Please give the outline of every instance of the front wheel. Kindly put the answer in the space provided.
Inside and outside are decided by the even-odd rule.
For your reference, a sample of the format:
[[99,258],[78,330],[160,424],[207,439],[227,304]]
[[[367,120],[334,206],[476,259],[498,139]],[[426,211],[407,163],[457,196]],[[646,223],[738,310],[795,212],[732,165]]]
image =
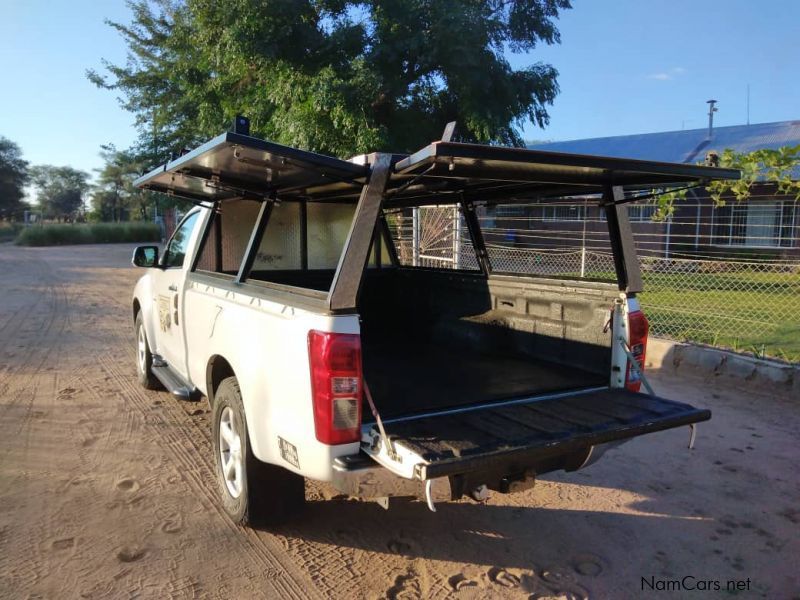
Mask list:
[[136,341],[136,352],[137,374],[138,381],[145,389],[154,390],[160,388],[160,383],[151,371],[153,358],[150,351],[141,311],[136,316],[134,329]]
[[261,462],[252,454],[240,389],[236,377],[229,377],[222,381],[214,395],[213,420],[213,437],[217,479],[224,510],[235,523],[245,525],[276,525],[286,521],[288,516],[304,505],[304,482],[302,477],[277,466]]

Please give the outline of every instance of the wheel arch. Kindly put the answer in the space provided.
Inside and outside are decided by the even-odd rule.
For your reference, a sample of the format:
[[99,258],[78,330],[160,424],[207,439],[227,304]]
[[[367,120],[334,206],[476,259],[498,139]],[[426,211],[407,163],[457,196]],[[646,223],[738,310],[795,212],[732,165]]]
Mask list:
[[220,355],[213,355],[208,361],[206,369],[206,394],[210,405],[213,406],[214,400],[214,395],[221,382],[228,377],[233,376],[237,376],[229,361],[224,357]]

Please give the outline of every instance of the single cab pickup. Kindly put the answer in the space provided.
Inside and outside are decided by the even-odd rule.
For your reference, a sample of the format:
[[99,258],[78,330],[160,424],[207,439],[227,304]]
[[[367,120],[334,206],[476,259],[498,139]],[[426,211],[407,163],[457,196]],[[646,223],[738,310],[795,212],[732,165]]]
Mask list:
[[[640,391],[649,326],[637,299],[641,279],[625,203],[643,190],[738,177],[738,172],[714,168],[553,153],[439,141],[411,155],[372,154],[345,161],[268,142],[240,132],[228,132],[139,178],[137,186],[191,200],[196,206],[189,210],[164,248],[143,245],[134,251],[133,264],[146,270],[134,289],[132,304],[139,382],[148,389],[164,387],[185,400],[206,396],[212,408],[214,454],[222,506],[236,523],[279,522],[304,503],[304,478],[328,482],[347,495],[387,503],[391,496],[417,496],[434,511],[436,502],[468,496],[482,501],[491,489],[504,494],[528,488],[541,473],[584,468],[611,447],[636,436],[708,420],[711,412]],[[491,232],[484,232],[480,217],[496,206],[578,195],[604,205],[616,282],[499,272],[492,264]],[[409,239],[398,236],[397,221],[429,206],[449,207],[458,214],[460,257],[446,268],[423,266]]]

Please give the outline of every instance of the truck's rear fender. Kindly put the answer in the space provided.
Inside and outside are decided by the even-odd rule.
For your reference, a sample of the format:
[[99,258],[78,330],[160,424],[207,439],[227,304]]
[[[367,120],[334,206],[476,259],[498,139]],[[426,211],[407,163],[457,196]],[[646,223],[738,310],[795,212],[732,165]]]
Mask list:
[[324,315],[277,303],[240,292],[234,293],[222,286],[216,289],[204,282],[190,284],[186,297],[186,313],[194,324],[186,329],[190,376],[193,383],[212,400],[214,388],[225,376],[236,375],[242,395],[251,448],[257,458],[318,480],[331,480],[333,461],[336,457],[359,452],[359,444],[326,445],[319,442],[315,434],[308,354],[308,333],[311,329],[344,333],[359,333],[358,315]]

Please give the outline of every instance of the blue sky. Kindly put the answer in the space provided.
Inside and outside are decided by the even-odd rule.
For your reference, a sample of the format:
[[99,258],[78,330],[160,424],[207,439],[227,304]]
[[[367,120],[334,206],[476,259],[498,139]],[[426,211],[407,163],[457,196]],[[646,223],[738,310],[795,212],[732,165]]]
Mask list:
[[[562,45],[538,48],[528,56],[510,56],[513,65],[520,66],[541,60],[558,68],[561,92],[551,110],[551,124],[545,131],[528,125],[525,137],[538,140],[559,140],[706,127],[707,98],[719,100],[716,125],[744,124],[746,117],[746,85],[750,83],[750,118],[753,123],[800,118],[800,0],[731,0],[712,2],[693,0],[573,0],[574,9],[561,15]],[[100,145],[109,142],[125,148],[135,137],[131,115],[121,109],[113,93],[95,88],[84,76],[86,68],[98,68],[102,57],[118,63],[125,60],[125,48],[119,36],[103,22],[105,18],[126,21],[129,14],[123,0],[0,0],[0,56],[4,57],[0,103],[0,134],[19,143],[26,159],[35,164],[68,164],[90,171],[102,165],[98,152]]]

